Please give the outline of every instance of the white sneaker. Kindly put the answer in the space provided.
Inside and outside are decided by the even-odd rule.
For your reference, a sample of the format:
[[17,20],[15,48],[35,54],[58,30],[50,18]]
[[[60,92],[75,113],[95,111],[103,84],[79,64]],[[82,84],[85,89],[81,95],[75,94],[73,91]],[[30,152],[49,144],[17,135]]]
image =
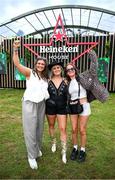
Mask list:
[[38,157],[41,157],[43,155],[41,150],[39,150],[38,155]]
[[52,152],[55,152],[56,150],[56,143],[53,143],[51,148]]
[[38,165],[37,164],[36,159],[32,159],[28,158],[28,160],[29,164],[32,169],[38,169]]
[[62,156],[62,160],[65,165],[67,161],[66,157],[66,153],[63,153]]

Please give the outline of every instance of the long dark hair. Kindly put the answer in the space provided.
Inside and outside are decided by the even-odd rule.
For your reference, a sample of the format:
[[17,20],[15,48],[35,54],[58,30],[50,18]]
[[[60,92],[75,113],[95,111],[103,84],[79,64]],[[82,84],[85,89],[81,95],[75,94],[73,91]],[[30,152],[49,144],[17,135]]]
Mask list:
[[[47,62],[46,58],[42,57],[38,57],[36,60],[35,65],[34,63],[33,73],[35,76],[35,72],[39,78],[40,79],[41,78],[45,80],[49,79],[48,78],[48,71],[47,64],[46,60]],[[41,60],[43,60],[45,63],[45,68],[44,69],[41,73],[41,75],[39,75],[36,67],[37,62]]]
[[70,80],[72,79],[68,76],[67,71],[67,66],[70,65],[75,69],[75,77],[79,76],[79,71],[76,67],[75,64],[74,64],[71,62],[67,64],[65,68],[65,75],[68,82],[72,81]]

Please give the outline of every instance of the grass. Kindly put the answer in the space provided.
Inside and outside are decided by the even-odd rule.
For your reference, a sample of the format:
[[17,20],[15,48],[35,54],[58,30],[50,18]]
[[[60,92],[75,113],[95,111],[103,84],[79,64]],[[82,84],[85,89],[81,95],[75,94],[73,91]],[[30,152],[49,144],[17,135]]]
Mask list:
[[70,152],[72,147],[71,140],[71,127],[69,117],[68,120],[68,124],[67,128],[68,136],[68,149],[67,154],[68,158],[68,162],[65,166],[61,161],[61,156],[60,154],[61,150],[59,136],[59,132],[56,124],[57,133],[56,131],[58,146],[58,150],[53,154],[50,149],[50,140],[48,132],[48,127],[47,120],[45,120],[44,134],[43,141],[43,156],[38,160],[39,166],[38,170],[31,170],[28,164],[27,159],[26,149],[23,136],[22,124],[21,115],[21,99],[23,95],[24,90],[14,89],[0,89],[0,179],[114,179],[115,177],[115,93],[111,94],[108,101],[103,104],[97,101],[91,103],[92,114],[89,119],[87,133],[87,155],[86,162],[81,164],[74,161],[74,162],[69,159]]

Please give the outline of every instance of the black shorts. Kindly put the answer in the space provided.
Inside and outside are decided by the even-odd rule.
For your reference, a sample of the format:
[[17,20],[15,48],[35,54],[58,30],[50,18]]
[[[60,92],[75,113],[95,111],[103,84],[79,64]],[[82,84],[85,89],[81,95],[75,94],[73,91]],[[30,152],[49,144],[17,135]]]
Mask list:
[[57,115],[55,114],[66,115],[67,114],[66,105],[67,104],[63,104],[57,105],[59,104],[54,104],[48,103],[46,100],[46,114],[51,115]]

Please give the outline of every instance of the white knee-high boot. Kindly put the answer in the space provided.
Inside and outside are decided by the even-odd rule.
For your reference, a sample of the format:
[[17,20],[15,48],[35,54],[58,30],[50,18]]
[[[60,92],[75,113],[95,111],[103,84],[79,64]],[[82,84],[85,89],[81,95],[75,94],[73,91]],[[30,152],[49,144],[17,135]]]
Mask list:
[[55,152],[56,150],[56,138],[51,138],[51,142],[52,144],[51,148],[52,152]]
[[66,164],[67,160],[66,156],[67,146],[66,142],[61,141],[62,151],[61,150],[62,158],[62,162]]

